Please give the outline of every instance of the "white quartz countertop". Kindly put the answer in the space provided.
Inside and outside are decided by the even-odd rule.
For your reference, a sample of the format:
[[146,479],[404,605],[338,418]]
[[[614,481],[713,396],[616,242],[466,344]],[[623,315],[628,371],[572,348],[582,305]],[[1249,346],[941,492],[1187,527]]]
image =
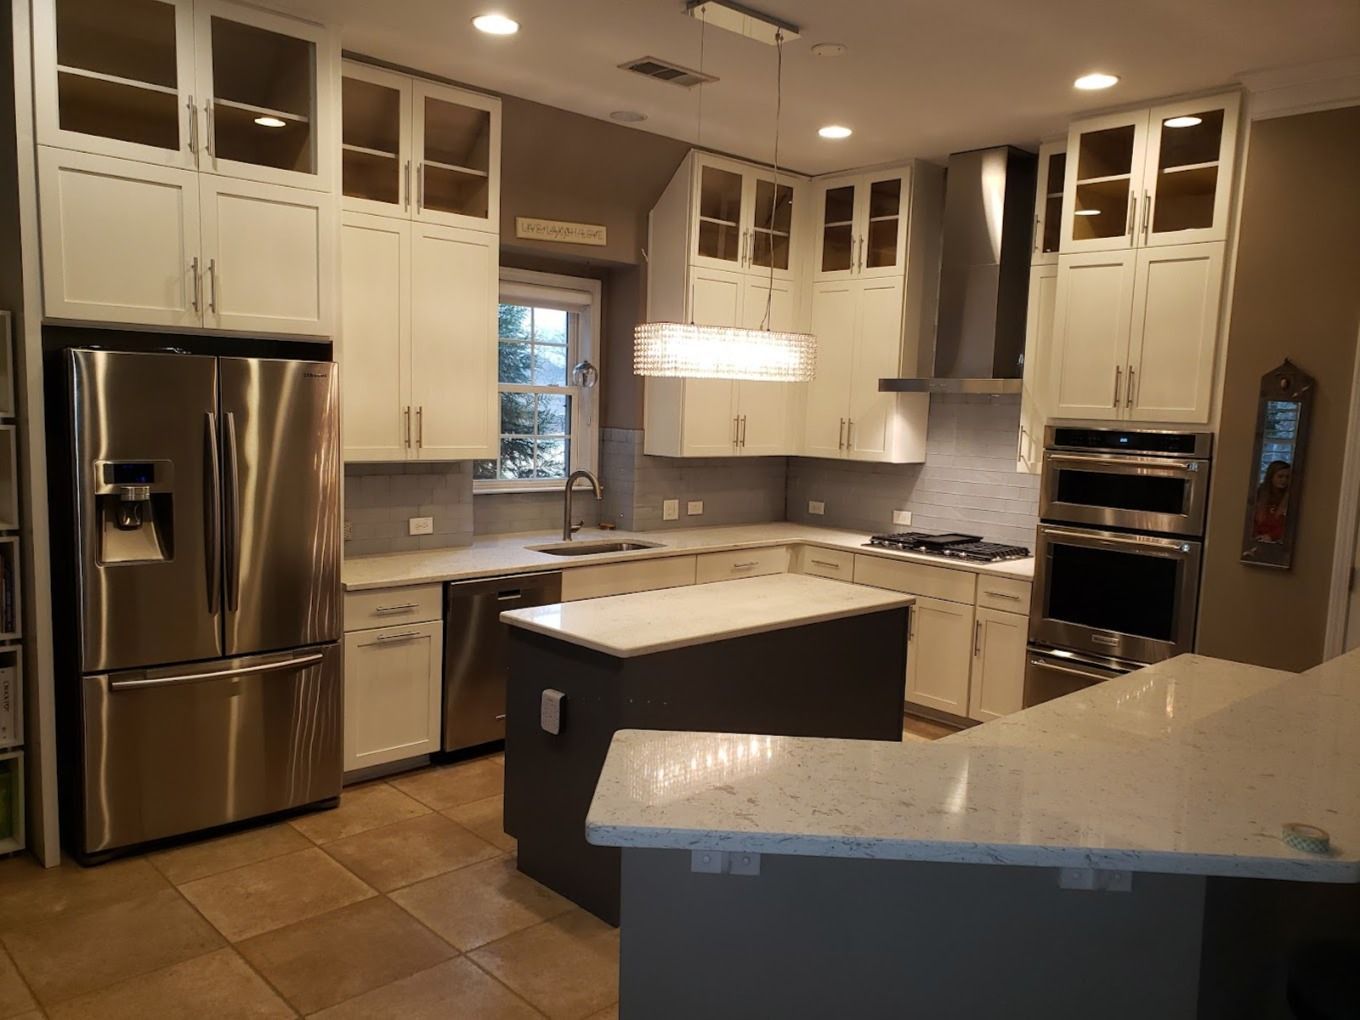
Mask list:
[[513,610],[500,614],[505,623],[618,657],[626,658],[904,607],[914,603],[913,597],[879,589],[797,574],[775,574]]
[[[906,743],[635,730],[616,733],[587,818],[588,841],[601,845],[742,851],[815,856],[1091,868],[1347,883],[1360,882],[1360,651],[1299,675],[1195,656],[1182,656],[938,741]],[[1332,853],[1320,857],[1289,848],[1280,838],[1283,823],[1315,825],[1331,833]]]
[[1035,566],[1032,558],[993,564],[976,564],[930,556],[865,547],[869,534],[779,522],[764,524],[695,528],[641,533],[587,529],[577,533],[575,541],[628,540],[662,544],[657,548],[620,553],[563,557],[533,551],[527,547],[561,542],[560,532],[542,532],[478,537],[470,546],[414,552],[371,555],[345,559],[342,571],[343,586],[350,591],[470,579],[707,552],[801,544],[930,564],[937,567],[1031,580]]

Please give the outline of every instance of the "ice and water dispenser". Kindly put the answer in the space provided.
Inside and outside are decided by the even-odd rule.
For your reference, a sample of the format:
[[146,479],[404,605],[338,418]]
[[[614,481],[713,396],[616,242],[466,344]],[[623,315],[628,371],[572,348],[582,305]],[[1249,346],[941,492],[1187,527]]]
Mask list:
[[134,462],[96,462],[95,496],[97,509],[98,561],[107,564],[173,560],[173,523],[174,503],[172,462],[167,460]]

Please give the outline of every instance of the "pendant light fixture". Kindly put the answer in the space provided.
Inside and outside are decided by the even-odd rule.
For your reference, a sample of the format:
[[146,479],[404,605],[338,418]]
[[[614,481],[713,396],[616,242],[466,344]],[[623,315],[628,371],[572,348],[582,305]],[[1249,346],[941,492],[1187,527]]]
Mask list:
[[[774,281],[774,257],[773,242],[779,198],[779,132],[782,109],[782,48],[784,37],[782,26],[776,26],[774,36],[777,69],[772,196],[770,210],[769,287],[760,329],[665,322],[643,322],[636,327],[634,338],[634,371],[640,376],[783,382],[807,382],[815,376],[816,337],[808,333],[773,330],[770,326]],[[701,20],[700,69],[702,74],[706,19],[704,10],[695,13]],[[699,85],[699,119],[696,145],[701,145],[703,84]]]

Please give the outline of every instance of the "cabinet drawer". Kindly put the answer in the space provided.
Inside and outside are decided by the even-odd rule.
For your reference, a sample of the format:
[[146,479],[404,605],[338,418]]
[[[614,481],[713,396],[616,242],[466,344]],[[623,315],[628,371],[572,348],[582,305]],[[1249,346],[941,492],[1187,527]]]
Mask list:
[[793,560],[794,565],[792,569],[799,573],[851,582],[854,577],[854,554],[850,552],[807,546],[797,547]]
[[975,575],[971,572],[902,561],[895,561],[871,555],[855,554],[854,583],[899,591],[937,599],[970,604],[974,603]]
[[696,583],[700,584],[746,577],[784,573],[789,570],[789,551],[787,547],[775,547],[702,554],[697,557],[697,570]]
[[345,635],[344,696],[344,768],[346,772],[439,752],[441,732],[443,625],[435,622],[366,630]]
[[695,584],[696,563],[693,555],[658,559],[577,567],[563,571],[562,594],[563,602],[689,585]]
[[344,626],[347,632],[371,628],[421,622],[438,621],[442,618],[442,584],[428,584],[415,586],[347,592],[345,596]]
[[1029,613],[1032,586],[1031,582],[1010,578],[993,577],[986,574],[979,574],[977,580],[977,605],[1010,613],[1025,615]]

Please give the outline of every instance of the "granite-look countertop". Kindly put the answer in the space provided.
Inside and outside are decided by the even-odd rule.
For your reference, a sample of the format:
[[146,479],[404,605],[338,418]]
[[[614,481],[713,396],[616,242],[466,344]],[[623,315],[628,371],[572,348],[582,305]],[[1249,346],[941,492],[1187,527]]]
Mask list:
[[[1360,882],[1360,651],[1299,675],[1187,654],[930,744],[625,730],[614,737],[587,820],[587,839],[599,845],[740,851],[811,856],[1091,868],[1343,883]],[[1283,823],[1316,825],[1331,833],[1332,854],[1317,856],[1289,848],[1279,837]]]
[[786,573],[619,595],[503,612],[500,619],[507,624],[620,658],[632,657],[910,606],[915,598],[885,590],[803,575]]
[[1027,580],[1033,579],[1033,558],[993,564],[976,564],[930,556],[865,547],[869,534],[779,522],[764,524],[695,528],[641,533],[584,529],[576,534],[575,541],[620,540],[660,543],[660,547],[617,553],[564,557],[533,551],[527,547],[560,543],[560,532],[540,532],[478,537],[472,545],[435,550],[371,555],[344,559],[342,574],[344,588],[352,591],[516,574],[697,553],[800,544],[923,563],[938,567]]

